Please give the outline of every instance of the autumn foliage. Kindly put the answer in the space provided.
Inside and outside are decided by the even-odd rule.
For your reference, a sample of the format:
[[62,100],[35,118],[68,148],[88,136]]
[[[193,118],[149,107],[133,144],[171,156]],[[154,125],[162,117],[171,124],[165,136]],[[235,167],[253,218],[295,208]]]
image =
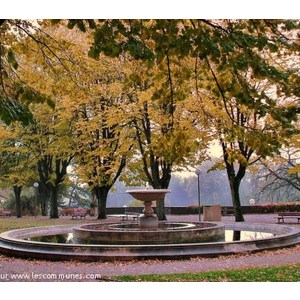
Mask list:
[[[173,171],[197,166],[210,157],[208,153],[210,142],[218,140],[224,154],[214,168],[226,168],[237,221],[243,221],[239,193],[239,187],[249,167],[261,159],[271,157],[296,134],[299,109],[299,70],[294,65],[299,49],[298,37],[300,25],[298,20],[75,20],[39,21],[38,26],[20,20],[7,23],[1,30],[1,48],[2,118],[6,123],[1,124],[1,144],[2,172],[5,184],[19,188],[36,180],[40,182],[39,192],[47,196],[51,204],[50,217],[58,217],[57,199],[60,187],[74,176],[89,187],[98,201],[99,218],[105,218],[107,196],[117,179],[121,178],[127,185],[148,183],[154,188],[167,188]],[[11,99],[26,109],[27,114],[23,113],[23,122],[15,123],[10,121],[22,119],[12,117],[7,108]],[[20,36],[18,43],[12,40],[14,33],[9,28],[15,28]],[[162,207],[158,207],[159,219],[165,219],[162,201]],[[7,156],[14,159],[8,162]]]

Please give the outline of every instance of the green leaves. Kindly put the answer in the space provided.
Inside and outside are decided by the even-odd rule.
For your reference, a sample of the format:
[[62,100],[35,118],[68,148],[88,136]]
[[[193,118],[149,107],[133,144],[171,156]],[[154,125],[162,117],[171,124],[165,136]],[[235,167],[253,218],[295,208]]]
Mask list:
[[53,108],[55,107],[55,103],[51,98],[31,89],[27,87],[22,87],[22,86],[17,89],[16,90],[16,99],[20,100],[19,101],[28,105],[31,103],[46,103],[50,106],[49,107]]
[[25,123],[23,124],[28,124],[32,122],[33,118],[32,114],[28,108],[28,107],[17,101],[7,97],[3,98],[0,95],[0,115],[2,120],[8,125],[12,123],[12,122],[19,121]]
[[7,58],[8,64],[9,62],[16,71],[18,67],[18,62],[17,62],[14,54],[12,50],[10,49],[7,54]]
[[3,121],[7,124],[17,121],[24,123],[24,125],[28,125],[29,123],[33,122],[33,116],[28,106],[33,103],[47,103],[50,108],[54,109],[55,105],[54,101],[50,98],[45,96],[26,87],[16,87],[16,94],[14,98],[6,96],[2,97],[0,95],[0,116]]
[[[90,19],[85,20],[79,19],[70,19],[69,21],[68,19],[67,27],[70,29],[72,29],[77,26],[80,31],[84,32],[88,31],[87,30],[86,22],[90,29],[95,29],[96,27],[96,23],[94,20]],[[51,22],[52,25],[56,25],[60,23],[63,20],[57,19],[52,19]]]

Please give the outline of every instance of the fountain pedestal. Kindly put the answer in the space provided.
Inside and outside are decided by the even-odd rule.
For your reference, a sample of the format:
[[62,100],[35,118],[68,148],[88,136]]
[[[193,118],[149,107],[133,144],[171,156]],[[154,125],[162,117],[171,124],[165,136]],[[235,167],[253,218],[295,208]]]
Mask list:
[[152,207],[152,201],[159,201],[163,199],[166,193],[170,193],[170,190],[164,189],[155,189],[151,190],[147,189],[142,189],[138,190],[127,190],[126,193],[128,193],[132,196],[137,200],[142,201],[144,204],[144,208],[143,213],[139,218],[139,227],[145,229],[158,228],[158,218],[154,213],[154,211]]
[[144,208],[143,213],[139,218],[139,227],[142,228],[158,228],[158,218],[154,213],[154,211],[152,207],[152,201],[144,201]]

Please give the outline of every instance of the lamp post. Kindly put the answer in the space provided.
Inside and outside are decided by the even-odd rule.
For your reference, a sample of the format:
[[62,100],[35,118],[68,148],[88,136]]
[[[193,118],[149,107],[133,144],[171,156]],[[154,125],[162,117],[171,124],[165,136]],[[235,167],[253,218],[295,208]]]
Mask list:
[[1,194],[0,195],[1,201],[0,199],[1,207],[0,208],[3,209],[4,208],[4,204],[5,200],[4,201],[5,197]]
[[249,202],[251,206],[254,206],[255,204],[255,199],[250,199]]
[[195,173],[198,177],[198,207],[199,205],[198,211],[199,217],[199,221],[201,221],[201,214],[200,199],[200,176],[201,172],[198,168],[197,170],[196,168]]
[[37,203],[38,191],[39,184],[38,182],[34,182],[33,186],[35,189],[35,193],[34,208],[34,213],[36,219],[36,207]]

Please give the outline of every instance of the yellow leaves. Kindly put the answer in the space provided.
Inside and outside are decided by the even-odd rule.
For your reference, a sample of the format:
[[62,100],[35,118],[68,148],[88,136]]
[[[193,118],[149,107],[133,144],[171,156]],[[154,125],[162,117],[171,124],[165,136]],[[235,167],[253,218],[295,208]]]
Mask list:
[[11,137],[11,132],[9,131],[7,126],[3,124],[1,125],[0,126],[0,144],[3,140],[4,141]]
[[298,164],[299,165],[294,166],[296,167],[290,168],[288,173],[291,175],[293,175],[299,173],[300,173],[300,165]]
[[219,78],[218,76],[218,81],[221,87],[225,90],[227,90],[233,86],[233,81],[234,79],[231,73],[229,72],[225,72],[227,73],[220,73]]
[[248,165],[248,161],[244,155],[243,155],[239,149],[230,148],[226,148],[227,158],[227,162],[230,164],[232,164],[236,162],[244,166],[246,166]]
[[183,157],[184,157],[190,152],[190,148],[189,146],[187,133],[181,131],[178,128],[173,131],[171,131],[161,136],[157,143],[157,150],[155,151],[157,156],[162,157],[168,162],[171,163],[176,163],[174,164],[181,162]]
[[217,159],[212,167],[209,167],[211,168],[207,171],[209,172],[219,170],[224,170],[225,168],[224,160],[222,159]]

